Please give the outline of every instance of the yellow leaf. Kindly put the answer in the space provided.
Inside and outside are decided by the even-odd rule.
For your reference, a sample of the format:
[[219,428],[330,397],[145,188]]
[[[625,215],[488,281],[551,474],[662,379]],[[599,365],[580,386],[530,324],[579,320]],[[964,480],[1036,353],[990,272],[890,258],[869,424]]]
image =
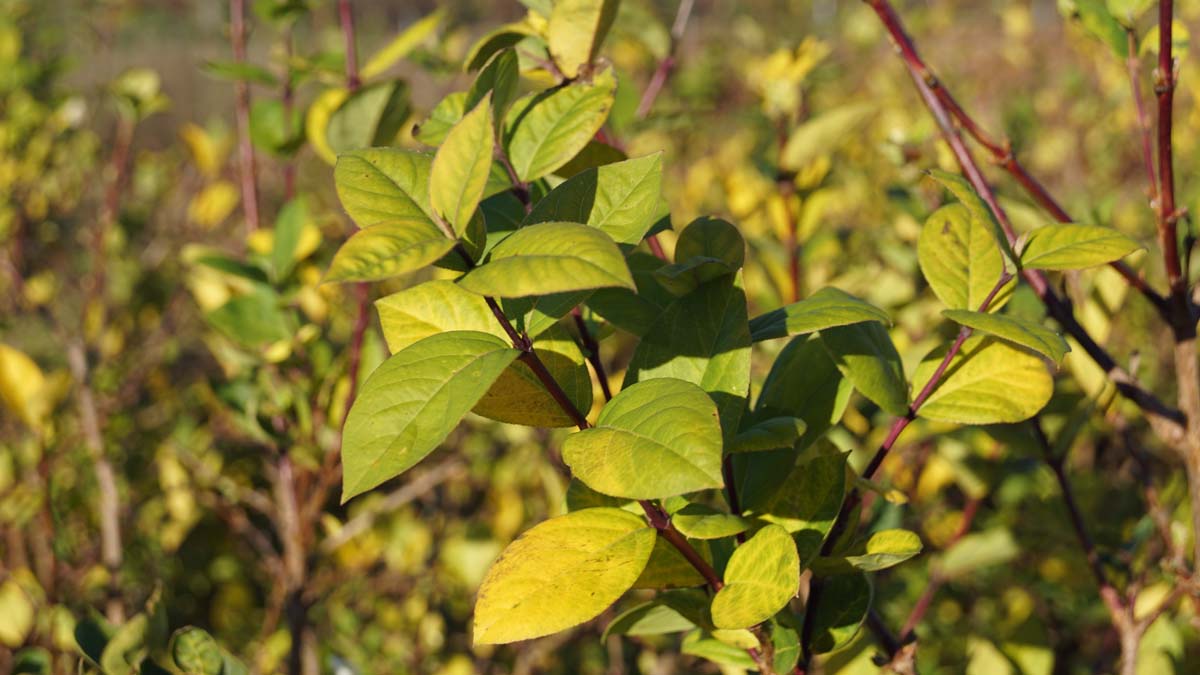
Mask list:
[[189,205],[188,212],[190,220],[204,228],[210,229],[225,220],[239,203],[240,197],[238,190],[231,182],[222,180],[207,186],[194,197]]
[[36,431],[40,431],[45,418],[49,411],[50,401],[46,395],[45,377],[35,362],[21,351],[0,343],[0,398],[9,409],[28,426]]

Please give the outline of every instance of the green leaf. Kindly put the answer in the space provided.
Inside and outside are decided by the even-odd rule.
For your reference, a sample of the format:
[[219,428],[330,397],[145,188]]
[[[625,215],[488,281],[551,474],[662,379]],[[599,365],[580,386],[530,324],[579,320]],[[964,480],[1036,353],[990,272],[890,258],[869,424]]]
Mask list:
[[557,222],[540,224],[522,228],[506,238],[493,248],[486,262],[461,278],[459,284],[467,290],[487,296],[513,298],[608,287],[635,288],[634,283],[620,250],[608,236],[596,229],[581,224]]
[[207,74],[213,77],[226,80],[247,82],[271,86],[276,86],[278,82],[276,77],[269,70],[249,63],[226,61],[208,61],[200,68]]
[[523,181],[530,182],[547,175],[565,164],[584,148],[604,123],[612,106],[616,81],[610,69],[597,74],[591,83],[575,82],[539,95],[529,100],[526,105],[515,105],[516,122],[509,132],[507,153],[518,176]]
[[338,154],[349,151],[392,144],[401,127],[411,114],[408,87],[402,80],[368,86],[350,94],[331,115],[325,133],[328,144],[333,151]]
[[[697,385],[670,378],[657,378],[628,386],[604,406],[594,427],[569,436],[563,444],[563,458],[575,475],[596,491],[613,496],[638,499],[655,499],[723,486],[721,467],[721,431],[714,402]],[[655,466],[655,471],[646,471],[647,466]]]
[[654,154],[584,170],[561,184],[539,201],[525,220],[526,225],[544,222],[563,221],[584,223],[601,230],[621,244],[636,244],[662,215],[661,181],[662,177],[662,153]]
[[475,212],[484,193],[491,169],[494,145],[494,137],[490,107],[491,99],[489,93],[451,129],[432,162],[430,177],[430,203],[433,210],[447,220],[456,235],[462,235]]
[[937,169],[929,171],[931,177],[940,183],[949,191],[966,207],[975,223],[991,235],[1003,258],[1010,260],[1015,258],[1012,252],[1007,236],[996,219],[990,208],[965,178],[959,175]]
[[475,606],[474,644],[496,644],[514,642],[559,632],[594,618],[630,588],[647,563],[657,535],[640,517],[617,509],[599,508],[573,512],[539,524],[509,545],[488,572],[480,588]]
[[857,572],[835,575],[819,579],[821,586],[819,602],[810,603],[810,612],[805,622],[811,622],[812,628],[806,628],[805,633],[811,636],[808,651],[812,654],[828,653],[848,644],[858,632],[872,602],[873,590],[871,583],[863,573]]
[[464,104],[465,108],[473,108],[490,93],[493,118],[497,122],[497,126],[505,119],[508,109],[517,97],[519,81],[519,68],[517,54],[511,49],[505,49],[488,62],[487,66],[481,71],[468,91]]
[[427,220],[415,218],[374,224],[353,234],[336,253],[325,276],[325,282],[376,281],[391,278],[419,270],[434,263],[454,248],[455,242]]
[[874,572],[894,566],[919,554],[922,549],[922,543],[918,535],[910,531],[901,529],[888,529],[873,533],[865,545],[865,550],[862,554],[846,556],[846,561],[856,568],[869,572]]
[[254,145],[277,156],[289,156],[299,149],[304,139],[304,128],[302,111],[294,109],[289,113],[281,101],[274,99],[259,99],[254,102],[250,112],[249,123],[250,135]]
[[1106,6],[1110,13],[1126,27],[1136,27],[1137,21],[1143,14],[1156,4],[1154,0],[1107,0]]
[[[574,418],[565,412],[525,361],[518,361],[508,367],[471,411],[482,416],[506,423],[537,427],[568,427],[576,425]],[[553,324],[533,341],[533,349],[553,379],[560,386],[575,409],[586,415],[592,405],[593,388],[585,358],[574,338],[561,325]]]
[[817,336],[801,336],[790,341],[778,355],[764,383],[755,407],[753,419],[757,422],[779,417],[799,418],[806,422],[807,429],[797,446],[800,450],[808,446],[841,419],[853,390],[849,380],[843,377],[836,364]]
[[943,315],[956,323],[1030,349],[1059,364],[1071,348],[1060,334],[1035,322],[1011,316],[976,312],[964,310],[943,310]]
[[679,531],[689,538],[702,540],[715,539],[737,535],[749,529],[750,523],[742,517],[724,512],[702,504],[689,504],[672,514],[672,522]]
[[761,483],[752,486],[753,490],[743,490],[745,513],[781,526],[795,537],[801,556],[801,562],[806,565],[816,554],[830,531],[841,508],[846,491],[846,459],[839,453],[806,454],[798,461],[793,461],[790,471],[776,472],[761,477]]
[[772,311],[754,318],[750,323],[751,336],[754,342],[792,335],[802,335],[834,327],[870,321],[875,321],[890,326],[891,320],[886,312],[842,290],[832,287],[825,287],[803,300]]
[[1009,530],[1002,528],[994,528],[986,531],[968,534],[951,546],[940,556],[937,569],[942,576],[948,579],[957,579],[973,573],[985,567],[1005,564],[1016,558],[1021,552],[1021,548]]
[[844,376],[853,383],[856,389],[891,415],[900,416],[908,413],[908,390],[900,358],[885,328],[877,322],[866,322],[831,328],[821,331],[820,338]]
[[655,277],[660,284],[673,294],[679,296],[685,295],[705,282],[735,273],[744,265],[745,241],[735,226],[721,219],[701,217],[692,222],[680,233],[675,250],[675,264],[663,267],[655,272]]
[[[342,205],[356,224],[363,228],[385,221],[423,219],[436,224],[431,206],[429,184],[433,157],[427,154],[388,148],[373,148],[345,153],[339,156],[335,171],[335,182]],[[508,190],[509,185],[492,177],[483,192],[485,197]]]
[[224,660],[217,642],[206,631],[193,627],[186,627],[179,630],[172,636],[169,651],[176,667],[188,675],[222,675]]
[[428,337],[394,354],[370,375],[349,412],[343,434],[343,502],[376,486],[410,468],[438,446],[519,353],[495,336],[469,331],[454,331]]
[[803,420],[793,417],[775,417],[763,420],[738,433],[727,450],[731,453],[764,451],[794,447],[796,443],[805,433],[807,426]]
[[1128,54],[1127,37],[1125,29],[1117,19],[1108,10],[1103,0],[1073,0],[1076,15],[1084,29],[1094,37],[1109,47],[1117,58],[1124,60]]
[[380,298],[375,303],[386,342],[391,353],[396,353],[424,338],[447,331],[472,331],[488,333],[502,339],[506,337],[498,321],[481,296],[465,291],[449,280],[432,280]]
[[[1005,270],[1003,255],[985,226],[961,204],[952,204],[939,209],[929,216],[922,230],[918,244],[918,260],[923,274],[934,292],[943,303],[952,309],[978,310],[988,295],[1000,280]],[[995,311],[1004,305],[1011,296],[1015,283],[1015,279],[1000,291],[989,305],[988,310]]]
[[724,586],[714,597],[711,610],[714,624],[721,629],[749,628],[765,621],[785,606],[799,590],[800,563],[795,544],[788,532],[778,525],[767,525],[734,551],[724,573]]
[[824,113],[800,125],[793,130],[780,154],[779,163],[781,168],[791,171],[800,171],[818,157],[831,153],[837,146],[846,137],[870,117],[876,108],[869,104],[855,104],[841,107]]
[[662,261],[652,254],[634,251],[626,259],[637,288],[637,292],[622,288],[597,289],[589,298],[588,306],[594,313],[618,328],[638,336],[645,335],[675,298],[660,285],[654,275],[655,271],[662,267]]
[[621,162],[629,159],[625,152],[611,145],[592,139],[571,160],[554,171],[554,175],[566,180],[576,176],[583,171]]
[[245,346],[254,348],[262,346],[267,343],[291,339],[293,328],[292,323],[280,305],[280,299],[276,293],[269,288],[259,287],[246,294],[235,296],[220,307],[207,314],[205,318],[212,326],[228,337]]
[[467,91],[450,93],[438,103],[430,113],[428,118],[418,125],[414,133],[415,138],[426,145],[437,146],[443,142],[450,130],[462,117],[466,110]]
[[547,40],[550,53],[562,74],[568,78],[573,78],[580,74],[581,70],[592,63],[617,14],[619,0],[557,0],[550,15],[547,30]]
[[306,201],[303,197],[297,197],[283,204],[276,219],[272,240],[272,250],[270,256],[271,266],[276,282],[286,279],[297,261],[296,253],[305,227],[311,222]]
[[469,72],[481,69],[500,51],[514,46],[525,38],[536,35],[536,31],[526,22],[522,21],[503,25],[486,34],[474,43],[464,60],[464,71]]
[[1096,226],[1068,224],[1052,224],[1032,231],[1021,254],[1021,266],[1026,269],[1061,270],[1083,269],[1108,263],[1124,257],[1143,247],[1133,239],[1113,229]]
[[[950,362],[942,379],[917,412],[921,418],[963,424],[990,424],[1019,422],[1033,416],[1048,402],[1053,390],[1053,381],[1042,359],[1026,351],[990,337],[972,336],[964,342],[959,352]],[[912,380],[915,390],[920,391],[930,379],[944,356],[948,347],[942,347],[926,357],[916,369]]]
[[364,80],[370,79],[382,74],[399,61],[407,56],[428,38],[435,33],[444,15],[444,11],[436,10],[416,21],[403,30],[387,44],[369,57],[361,68],[360,75]]
[[675,378],[696,384],[706,391],[719,408],[723,440],[728,443],[736,435],[749,391],[751,345],[748,326],[745,293],[736,277],[725,277],[708,282],[670,305],[644,335],[631,360],[626,373],[625,385],[661,377]]
[[134,616],[117,628],[101,653],[99,663],[105,675],[133,675],[143,672],[143,662],[152,652],[156,652],[165,647],[168,639],[168,630],[166,613],[161,601],[161,589],[156,589],[152,593],[144,611]]
[[708,660],[714,663],[745,671],[753,669],[757,666],[744,649],[729,645],[701,631],[697,630],[685,637],[681,646],[681,652],[686,655],[694,656]]
[[655,635],[683,632],[694,628],[695,624],[673,608],[661,603],[656,599],[633,607],[621,613],[607,625],[602,636],[602,641],[606,641],[609,636],[622,635],[636,636]]

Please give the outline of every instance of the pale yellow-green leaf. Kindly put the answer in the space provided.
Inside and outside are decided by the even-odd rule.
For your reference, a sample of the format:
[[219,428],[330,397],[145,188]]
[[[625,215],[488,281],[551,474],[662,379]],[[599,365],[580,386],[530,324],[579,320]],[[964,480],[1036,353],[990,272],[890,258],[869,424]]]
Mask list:
[[722,437],[715,404],[701,388],[688,382],[671,378],[656,378],[628,386],[603,408],[594,427],[569,436],[563,444],[563,458],[574,474],[595,490],[612,496],[639,499],[661,498],[722,486],[721,458]]
[[381,74],[397,62],[404,58],[436,31],[444,15],[444,11],[439,9],[418,20],[401,32],[390,42],[381,49],[372,54],[360,70],[361,79],[368,80]]
[[565,164],[583,149],[603,125],[611,108],[617,83],[610,68],[596,75],[590,83],[576,82],[526,100],[518,101],[510,111],[509,118],[516,121],[515,128],[510,130],[507,151],[512,164],[519,178],[527,182],[546,176]]
[[11,578],[0,585],[0,644],[14,649],[22,645],[34,626],[35,614],[35,608],[32,601],[15,579]]
[[434,212],[448,221],[455,233],[461,236],[476,210],[488,180],[493,157],[494,137],[490,107],[491,97],[490,92],[451,129],[435,155],[430,173],[430,203]]
[[330,121],[333,115],[349,96],[350,92],[343,88],[332,88],[321,92],[314,100],[307,110],[305,122],[306,137],[317,156],[324,160],[331,165],[335,164],[337,160],[337,154],[328,141],[327,132]]
[[47,396],[46,378],[35,362],[24,353],[0,342],[0,399],[15,416],[32,429],[40,430],[47,414],[51,403]]
[[522,228],[507,237],[493,248],[487,260],[459,280],[460,285],[469,291],[493,297],[515,298],[608,287],[636,288],[622,252],[608,235],[594,228],[574,223],[543,223]]
[[[697,587],[705,585],[706,581],[697,571],[693,565],[686,560],[674,546],[661,537],[657,537],[653,551],[643,571],[634,584],[632,588],[643,589],[667,589]],[[705,541],[689,541],[691,545],[703,559],[711,563],[712,559],[710,550]],[[642,513],[641,509],[634,503],[638,513]]]
[[1033,321],[1005,315],[984,313],[965,310],[944,310],[943,315],[955,322],[981,332],[986,333],[1032,350],[1059,363],[1070,350],[1070,346],[1060,334]]
[[1020,257],[1022,267],[1028,269],[1059,270],[1083,269],[1111,262],[1126,256],[1143,247],[1138,242],[1123,234],[1110,228],[1096,226],[1069,224],[1055,224],[1039,228],[1031,232]]
[[851,104],[821,114],[799,126],[791,133],[781,153],[779,161],[782,168],[794,171],[802,170],[811,162],[821,156],[832,153],[844,139],[848,135],[869,118],[876,108],[868,104]]
[[716,627],[725,629],[748,628],[768,619],[785,606],[798,591],[800,570],[800,563],[795,544],[786,530],[778,525],[767,525],[735,550],[725,570],[723,587],[714,598],[711,609],[713,622]]
[[547,37],[550,54],[561,72],[568,78],[576,77],[582,68],[592,62],[616,16],[619,0],[558,0],[554,5],[549,20]]
[[[526,363],[518,360],[506,369],[473,409],[475,413],[501,422],[537,427],[569,427],[575,425],[574,417],[564,411]],[[591,408],[593,389],[585,358],[573,337],[560,325],[554,324],[533,341],[533,350],[576,409],[586,414]]]
[[888,529],[874,532],[866,543],[863,554],[847,556],[846,560],[853,566],[869,572],[882,570],[914,557],[922,551],[922,542],[916,533],[902,529]]
[[386,342],[390,351],[395,353],[428,336],[451,330],[464,330],[488,333],[500,338],[507,337],[482,296],[464,290],[450,280],[432,280],[379,299],[375,303]]
[[434,263],[454,247],[454,242],[429,221],[421,218],[378,223],[358,231],[347,240],[335,254],[325,278],[325,282],[374,281],[386,279],[416,271]]
[[[987,424],[1020,422],[1033,416],[1048,402],[1053,390],[1053,381],[1043,360],[1023,349],[990,337],[972,336],[964,342],[959,352],[951,361],[942,379],[918,411],[918,416],[933,420],[965,424]],[[920,391],[930,379],[944,356],[946,348],[942,348],[927,356],[917,368],[913,378],[914,391]]]
[[[918,244],[918,259],[922,272],[935,294],[951,309],[979,310],[984,300],[1000,280],[1005,271],[1003,254],[986,224],[973,217],[968,209],[960,204],[952,204],[939,209],[929,216],[922,230]],[[988,311],[995,311],[1006,303],[1015,287],[1015,280],[1006,285],[989,304]]]
[[473,624],[475,644],[499,644],[534,638],[562,631],[594,618],[613,603],[632,586],[644,568],[654,546],[656,534],[640,517],[617,509],[597,508],[572,512],[537,525],[508,546],[488,572],[479,591]]

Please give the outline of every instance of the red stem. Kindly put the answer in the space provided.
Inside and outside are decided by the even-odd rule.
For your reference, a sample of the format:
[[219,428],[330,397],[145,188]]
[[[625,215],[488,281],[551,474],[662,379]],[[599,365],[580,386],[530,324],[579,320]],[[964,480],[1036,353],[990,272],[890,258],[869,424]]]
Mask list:
[[1178,216],[1175,199],[1172,140],[1173,120],[1173,100],[1176,83],[1172,54],[1173,0],[1159,0],[1159,51],[1155,85],[1158,107],[1158,127],[1157,131],[1159,188],[1158,231],[1172,297],[1186,299],[1186,280],[1183,275],[1177,241],[1176,225]]
[[[235,115],[238,132],[239,148],[239,166],[243,206],[247,231],[257,231],[260,222],[258,201],[256,161],[249,128],[250,95],[248,83],[239,79],[235,84]],[[231,26],[231,40],[235,63],[244,63],[246,59],[245,0],[230,0]]]

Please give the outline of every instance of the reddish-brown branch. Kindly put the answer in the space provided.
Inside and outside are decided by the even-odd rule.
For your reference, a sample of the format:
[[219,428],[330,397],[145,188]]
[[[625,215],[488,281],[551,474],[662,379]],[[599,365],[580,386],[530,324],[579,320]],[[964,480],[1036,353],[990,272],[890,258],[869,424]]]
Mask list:
[[1144,167],[1148,178],[1148,192],[1152,203],[1157,202],[1157,177],[1154,165],[1152,130],[1142,98],[1139,80],[1139,64],[1137,40],[1135,32],[1127,28],[1127,57],[1126,61],[1130,84],[1131,95],[1134,103],[1138,132]]
[[603,395],[606,401],[611,400],[613,396],[601,355],[599,349],[599,344],[591,333],[580,310],[578,306],[572,310],[572,317],[579,333],[581,342],[587,353],[587,357],[595,372]]
[[[943,111],[954,123],[988,151],[994,162],[1006,170],[1038,204],[1056,220],[1065,223],[1074,221],[1054,198],[1040,181],[1033,177],[1015,155],[1009,139],[997,140],[986,132],[962,107],[921,58],[894,9],[887,0],[866,0],[879,16],[914,78],[920,80],[933,94]],[[1137,273],[1120,260],[1110,264],[1134,289],[1138,291],[1165,317],[1167,310],[1166,300]]]
[[635,113],[637,119],[644,119],[649,113],[676,66],[676,55],[678,48],[686,29],[694,4],[694,0],[680,0],[671,31],[668,52],[659,63],[644,91]]
[[1159,50],[1158,65],[1155,76],[1155,89],[1158,106],[1158,126],[1157,131],[1159,188],[1158,193],[1158,231],[1172,297],[1185,297],[1186,280],[1183,275],[1177,241],[1176,225],[1179,215],[1176,208],[1174,182],[1172,135],[1173,127],[1173,101],[1176,84],[1174,60],[1172,56],[1173,0],[1159,0]]
[[[238,134],[239,164],[243,209],[247,231],[257,230],[260,222],[259,215],[256,162],[255,153],[250,135],[250,94],[248,82],[239,79],[235,84],[235,116]],[[235,62],[242,63],[246,61],[245,0],[230,0],[231,42]]]

